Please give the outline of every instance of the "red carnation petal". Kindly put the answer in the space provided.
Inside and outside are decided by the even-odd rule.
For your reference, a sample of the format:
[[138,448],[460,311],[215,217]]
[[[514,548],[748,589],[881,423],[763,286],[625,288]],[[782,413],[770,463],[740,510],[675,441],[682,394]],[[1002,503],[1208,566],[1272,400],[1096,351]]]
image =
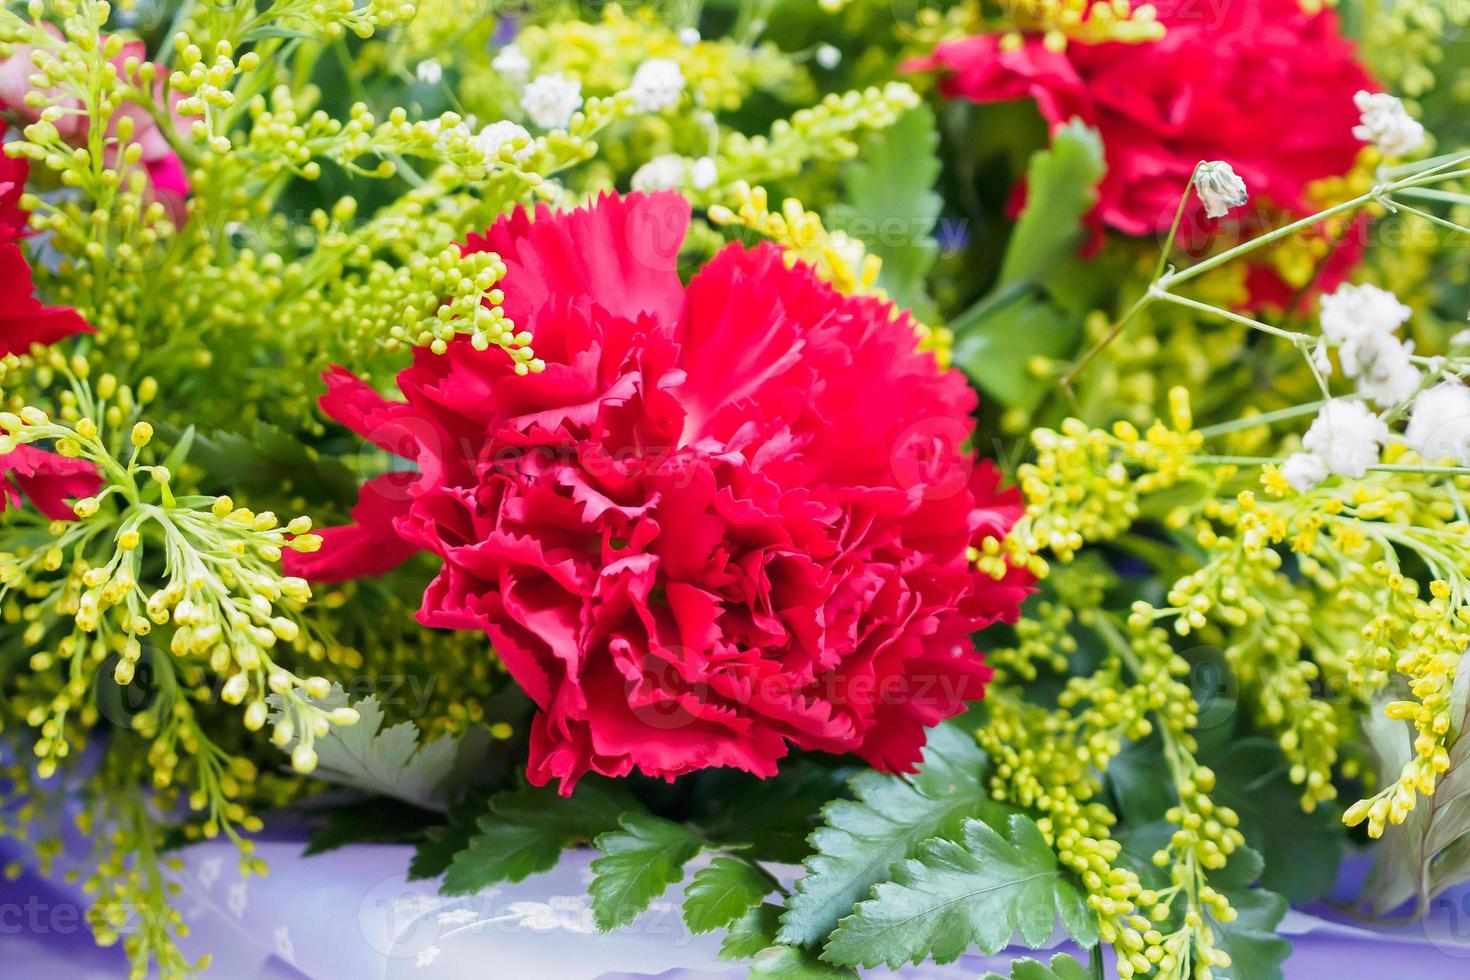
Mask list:
[[317,582],[330,583],[385,574],[409,559],[421,549],[404,540],[395,528],[394,522],[408,513],[410,499],[404,491],[397,474],[387,474],[369,481],[361,488],[359,501],[352,511],[353,524],[323,529],[317,532],[323,540],[321,548],[312,554],[286,549],[282,557],[283,569],[290,575]]
[[94,495],[100,488],[102,481],[93,464],[85,460],[68,458],[27,445],[20,445],[9,453],[0,456],[0,513],[8,506],[22,506],[22,495],[32,503],[40,513],[52,520],[70,520],[76,517],[69,501]]
[[76,334],[94,331],[73,308],[46,307],[34,297],[30,269],[17,244],[0,244],[0,356],[26,353],[33,344],[49,345]]

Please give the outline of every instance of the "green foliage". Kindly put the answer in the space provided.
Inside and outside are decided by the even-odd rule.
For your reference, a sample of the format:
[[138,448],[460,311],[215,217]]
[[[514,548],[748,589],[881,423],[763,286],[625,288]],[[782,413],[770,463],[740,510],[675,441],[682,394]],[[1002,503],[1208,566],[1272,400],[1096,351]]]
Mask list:
[[1052,272],[1073,258],[1084,234],[1081,222],[1097,201],[1096,188],[1106,171],[1102,143],[1098,133],[1076,119],[1055,132],[1050,149],[1036,153],[1030,161],[1027,178],[1027,203],[1013,231],[1001,269],[998,286],[1024,280],[1044,282]]
[[311,856],[359,843],[415,843],[423,839],[427,829],[435,826],[431,812],[391,799],[376,797],[359,803],[334,805],[324,811],[322,825],[312,832],[302,856]]
[[698,934],[730,926],[759,904],[763,897],[778,887],[774,879],[758,865],[738,857],[720,856],[694,875],[685,890],[684,918],[691,931]]
[[[1058,953],[1046,964],[1031,958],[1019,958],[1012,962],[1009,980],[1089,980],[1092,976],[1088,968],[1081,965],[1072,957],[1063,953]],[[982,975],[980,980],[1007,980],[1007,978],[992,971]]]
[[1078,942],[1089,947],[1098,941],[1097,924],[1081,892],[1058,863],[1055,853],[1032,821],[1021,815],[1011,816],[1009,841],[981,820],[966,820],[960,841],[939,838],[924,842],[917,856],[898,867],[893,881],[877,885],[873,898],[858,905],[854,913],[841,921],[822,957],[841,965],[870,967],[885,963],[893,968],[930,959],[940,963],[952,962],[972,946],[989,955],[1006,946],[1018,930],[1024,943],[1037,949],[1051,937],[1059,919]]
[[604,855],[592,862],[591,869],[595,876],[589,887],[595,920],[600,928],[607,931],[630,923],[670,886],[681,879],[684,865],[704,847],[704,837],[677,823],[644,813],[630,812],[620,818],[620,830],[604,833],[596,838],[595,845]]
[[1282,965],[1291,952],[1291,942],[1275,932],[1289,907],[1285,898],[1263,888],[1250,888],[1251,884],[1261,877],[1264,866],[1261,856],[1247,847],[1235,852],[1225,869],[1208,877],[1210,885],[1225,894],[1237,916],[1229,923],[1210,917],[1210,924],[1217,934],[1219,947],[1231,956],[1231,965],[1215,971],[1220,980],[1281,980],[1283,973]]
[[783,945],[777,942],[776,933],[780,926],[781,908],[769,903],[764,903],[752,909],[732,925],[723,943],[720,955],[722,959],[749,960],[750,977],[762,980],[856,980],[857,974],[852,970],[823,962],[811,951],[798,946]]
[[933,189],[941,169],[936,155],[939,141],[932,109],[924,104],[905,113],[888,131],[871,139],[861,156],[843,170],[844,200],[828,210],[828,225],[862,239],[870,252],[883,260],[878,282],[898,306],[909,308],[922,321],[932,320],[938,311],[924,284],[938,257],[938,245],[933,235],[944,201]]
[[1026,206],[1012,232],[994,291],[950,323],[955,336],[955,361],[973,380],[1007,407],[1030,409],[1055,382],[1030,370],[1032,358],[1060,359],[1073,351],[1082,333],[1082,316],[1090,304],[1076,295],[1080,283],[1097,279],[1096,273],[1077,277],[1077,252],[1084,233],[1082,220],[1096,202],[1096,187],[1105,171],[1102,145],[1097,133],[1076,121],[1056,131],[1050,149],[1033,154],[1028,170]]
[[983,779],[988,760],[972,738],[957,725],[944,724],[931,731],[919,772],[912,777],[890,776],[868,771],[852,779],[853,800],[835,800],[823,809],[824,824],[811,835],[812,854],[805,863],[806,876],[799,881],[782,920],[779,941],[797,946],[819,943],[877,883],[888,879],[892,867],[917,853],[920,844],[931,837],[955,833],[966,818],[977,816],[994,821],[1002,819],[1000,809],[991,801]]
[[446,869],[441,891],[448,896],[475,894],[499,882],[514,882],[554,867],[563,850],[617,828],[621,816],[638,806],[624,788],[592,778],[582,780],[571,798],[560,798],[553,787],[526,788],[499,793],[489,799],[486,812],[476,820],[477,832],[469,838],[466,848],[455,855]]
[[[443,811],[469,785],[471,772],[482,766],[490,743],[489,734],[479,727],[469,728],[461,738],[445,735],[420,745],[420,732],[411,721],[384,728],[385,716],[375,696],[369,696],[352,705],[361,720],[350,726],[336,726],[310,744],[318,758],[316,777],[326,782],[396,799],[427,809]],[[329,696],[316,701],[317,707],[329,712],[347,706],[347,695],[336,685]],[[271,696],[271,703],[279,708],[279,696]],[[283,747],[289,751],[297,745],[294,741]]]
[[1275,740],[1261,737],[1234,738],[1217,753],[1202,756],[1218,778],[1216,801],[1235,810],[1240,818],[1240,828],[1251,848],[1260,853],[1265,865],[1260,877],[1262,886],[1295,902],[1320,898],[1334,883],[1346,849],[1346,828],[1341,824],[1339,807],[1321,803],[1310,813],[1303,811],[1300,804],[1301,788],[1289,779],[1289,766]]

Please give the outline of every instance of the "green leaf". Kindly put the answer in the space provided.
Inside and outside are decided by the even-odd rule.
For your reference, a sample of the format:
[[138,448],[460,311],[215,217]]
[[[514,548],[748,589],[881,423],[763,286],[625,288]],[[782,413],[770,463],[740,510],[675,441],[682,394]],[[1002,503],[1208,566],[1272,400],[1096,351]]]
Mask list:
[[976,307],[960,316],[950,325],[955,335],[954,363],[989,394],[1007,407],[1030,409],[1044,394],[1055,387],[1054,379],[1036,376],[1030,369],[1031,358],[1059,359],[1072,354],[1082,334],[1082,319],[1063,310],[1035,290],[1019,287],[993,294]]
[[294,492],[309,492],[313,498],[333,502],[346,507],[356,500],[359,480],[352,470],[335,457],[323,456],[302,442],[299,436],[262,421],[256,421],[244,432],[220,431],[196,435],[189,452],[189,462],[203,471],[205,478],[200,485],[206,489],[215,487],[253,496],[289,496]]
[[639,806],[625,790],[600,780],[583,779],[572,797],[562,799],[552,787],[525,788],[498,794],[489,799],[488,813],[479,818],[476,832],[465,849],[456,854],[446,870],[441,892],[450,896],[475,894],[499,882],[517,882],[533,874],[555,867],[562,850],[617,828],[620,816]]
[[1127,742],[1121,751],[1109,762],[1106,772],[1106,780],[1116,803],[1116,811],[1127,825],[1138,826],[1160,819],[1177,800],[1172,778],[1158,736]]
[[981,820],[969,819],[963,826],[962,843],[940,837],[925,842],[917,857],[902,864],[893,881],[879,884],[870,898],[839,924],[823,954],[825,960],[842,965],[871,967],[884,963],[893,968],[930,959],[941,964],[951,962],[973,947],[990,956],[1009,944],[1017,930],[1025,944],[1037,949],[1052,936],[1059,917],[1081,946],[1094,946],[1098,938],[1096,918],[1088,911],[1083,894],[1059,865],[1055,854],[1034,822],[1022,815],[1011,816],[1009,841]]
[[853,971],[821,962],[813,952],[802,948],[777,944],[775,938],[782,909],[776,905],[764,903],[752,909],[733,924],[721,948],[720,958],[728,960],[751,960],[749,977],[764,980],[855,980],[856,975]]
[[[385,716],[375,696],[370,695],[353,704],[361,719],[351,726],[335,726],[312,743],[319,762],[312,776],[323,781],[397,799],[425,809],[444,812],[469,782],[470,772],[482,766],[490,745],[490,735],[481,727],[472,727],[459,737],[444,735],[420,746],[418,727],[407,721],[384,729]],[[327,712],[347,705],[348,698],[341,687],[335,684],[330,694],[313,702]],[[280,695],[270,695],[267,702],[279,712],[283,703]],[[289,753],[296,745],[295,739],[283,748]]]
[[[1091,975],[1088,968],[1081,965],[1072,957],[1064,953],[1055,954],[1047,965],[1037,960],[1025,957],[1019,958],[1012,962],[1009,980],[1089,980]],[[989,972],[981,976],[980,980],[1008,980],[1003,976],[993,972]]]
[[1301,788],[1289,780],[1289,767],[1275,740],[1257,737],[1232,740],[1220,753],[1201,758],[1216,773],[1215,803],[1233,808],[1240,817],[1240,829],[1250,847],[1260,852],[1265,864],[1260,883],[1269,890],[1282,893],[1289,901],[1308,901],[1318,898],[1333,886],[1345,851],[1346,833],[1337,807],[1324,803],[1308,814],[1300,808]]
[[783,944],[812,945],[825,938],[877,882],[888,880],[891,867],[915,854],[921,842],[935,836],[955,833],[966,818],[976,816],[996,822],[1004,820],[1004,810],[991,800],[984,779],[988,761],[972,735],[949,723],[931,730],[920,769],[912,778],[865,771],[850,781],[855,800],[835,800],[823,808],[824,824],[810,835],[814,853],[805,861],[806,875],[796,883],[778,937]]
[[1260,888],[1237,892],[1224,892],[1237,914],[1237,918],[1227,924],[1211,917],[1210,924],[1215,933],[1217,945],[1231,956],[1231,966],[1215,969],[1215,976],[1221,980],[1280,980],[1284,976],[1282,965],[1291,952],[1291,942],[1276,931],[1288,908],[1287,900],[1282,896]]
[[723,844],[750,845],[763,861],[799,863],[811,852],[806,839],[819,823],[822,805],[842,794],[847,781],[844,772],[797,758],[782,766],[779,779],[763,779],[728,769],[705,770],[688,778],[700,809],[691,819],[712,840]]
[[427,831],[411,859],[408,875],[409,880],[422,880],[438,877],[448,869],[455,856],[468,847],[477,830],[477,818],[488,808],[488,800],[482,793],[471,793],[450,808],[446,822]]
[[744,859],[722,855],[695,874],[685,890],[684,918],[691,931],[697,934],[727,927],[741,918],[777,886],[775,880],[760,867]]
[[932,109],[922,104],[904,114],[898,121],[869,143],[861,157],[847,166],[842,173],[844,188],[843,202],[828,210],[828,225],[862,240],[870,252],[883,260],[878,282],[898,306],[911,309],[920,320],[932,320],[937,312],[924,284],[938,257],[938,246],[933,234],[943,206],[943,198],[933,191],[941,170],[937,152],[939,140]]
[[684,865],[700,852],[706,841],[700,834],[678,823],[645,813],[632,812],[623,815],[619,822],[622,829],[602,834],[596,838],[595,846],[604,853],[590,865],[595,876],[589,887],[595,921],[604,932],[630,923],[671,885],[681,880]]
[[1097,186],[1106,171],[1102,142],[1097,132],[1075,119],[1054,134],[1050,148],[1033,155],[1027,175],[1027,203],[1013,231],[999,275],[999,285],[1023,280],[1042,281],[1073,258],[1084,233],[1081,221],[1097,202]]
[[324,811],[324,823],[312,832],[302,856],[312,856],[359,843],[412,843],[422,840],[435,815],[428,811],[390,799],[375,798],[358,803],[332,806]]

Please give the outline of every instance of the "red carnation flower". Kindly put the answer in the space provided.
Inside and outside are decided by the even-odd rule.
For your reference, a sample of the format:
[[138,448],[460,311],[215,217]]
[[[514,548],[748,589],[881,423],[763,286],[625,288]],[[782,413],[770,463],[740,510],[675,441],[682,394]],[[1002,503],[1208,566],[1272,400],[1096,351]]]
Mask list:
[[327,580],[380,571],[421,547],[443,558],[443,568],[425,595],[420,621],[436,627],[484,629],[517,681],[541,709],[532,728],[529,776],[538,785],[559,777],[566,793],[583,773],[677,775],[716,765],[770,776],[790,747],[857,754],[881,769],[906,770],[918,760],[926,729],[981,696],[990,673],[968,634],[998,619],[1014,620],[1031,579],[1019,570],[997,583],[968,563],[965,550],[987,536],[1002,537],[1022,511],[1018,493],[999,489],[997,471],[962,451],[976,397],[960,376],[915,351],[911,322],[883,302],[841,295],[774,247],[727,246],[685,287],[674,266],[690,215],[682,196],[605,196],[586,209],[509,215],[467,247],[497,252],[507,265],[505,310],[534,335],[545,373],[517,378],[509,358],[459,341],[442,357],[421,352],[397,380],[406,402],[386,402],[363,382],[340,370],[330,375],[323,409],[377,445],[417,462],[418,473],[383,476],[367,485],[352,528],[328,530],[320,553],[291,557],[293,573]]
[[[943,70],[941,89],[946,95],[982,102],[1032,98],[1053,130],[1077,117],[1100,132],[1105,148],[1107,166],[1093,220],[1131,236],[1167,232],[1193,168],[1202,160],[1225,160],[1243,178],[1253,199],[1275,211],[1299,217],[1317,210],[1306,198],[1310,182],[1349,172],[1362,145],[1350,132],[1359,119],[1353,96],[1360,89],[1376,89],[1330,9],[1308,14],[1297,0],[1239,0],[1215,8],[1186,3],[1157,5],[1166,31],[1162,39],[1140,43],[1071,43],[1061,52],[1049,50],[1040,36],[1028,35],[1017,49],[1007,50],[1000,35],[977,36],[941,44],[930,56],[908,63],[912,70]],[[1194,200],[1186,227],[1214,226]]]
[[102,482],[93,464],[86,460],[70,459],[26,445],[22,445],[0,456],[0,514],[10,506],[22,507],[22,497],[29,499],[39,512],[51,520],[69,520],[76,517],[68,500],[94,495],[99,490]]

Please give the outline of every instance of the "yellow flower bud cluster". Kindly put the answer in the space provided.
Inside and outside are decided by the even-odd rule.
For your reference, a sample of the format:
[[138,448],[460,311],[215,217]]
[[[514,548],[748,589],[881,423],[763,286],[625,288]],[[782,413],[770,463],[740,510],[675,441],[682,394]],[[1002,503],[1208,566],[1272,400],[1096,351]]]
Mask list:
[[[840,292],[849,295],[870,295],[882,300],[888,295],[877,283],[883,260],[868,252],[863,242],[839,230],[827,230],[819,215],[806,209],[796,198],[786,198],[779,212],[770,212],[767,191],[762,187],[752,187],[744,181],[736,181],[728,191],[732,206],[717,203],[709,208],[710,221],[721,226],[740,225],[774,241],[784,249],[788,265],[802,260]],[[941,369],[949,367],[952,357],[953,333],[946,328],[934,328],[914,320],[910,313],[908,319],[919,339],[918,349],[932,351]],[[905,312],[894,308],[894,318],[901,319]]]

